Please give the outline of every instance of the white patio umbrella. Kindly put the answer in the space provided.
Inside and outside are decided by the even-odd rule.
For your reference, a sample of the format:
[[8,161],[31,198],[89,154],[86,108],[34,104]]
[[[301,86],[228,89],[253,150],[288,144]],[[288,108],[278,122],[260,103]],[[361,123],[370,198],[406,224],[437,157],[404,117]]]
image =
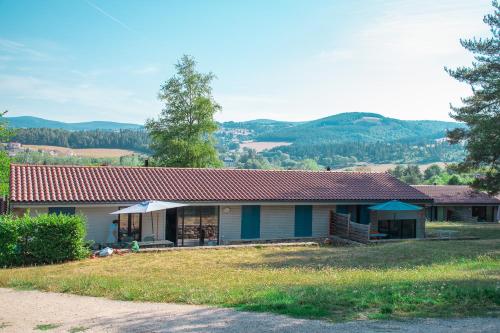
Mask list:
[[119,215],[120,214],[130,214],[139,213],[143,214],[147,213],[151,213],[151,219],[152,231],[154,235],[154,229],[153,212],[158,211],[165,210],[173,208],[188,206],[187,204],[177,203],[173,202],[159,201],[150,200],[144,201],[139,203],[119,210],[109,214]]

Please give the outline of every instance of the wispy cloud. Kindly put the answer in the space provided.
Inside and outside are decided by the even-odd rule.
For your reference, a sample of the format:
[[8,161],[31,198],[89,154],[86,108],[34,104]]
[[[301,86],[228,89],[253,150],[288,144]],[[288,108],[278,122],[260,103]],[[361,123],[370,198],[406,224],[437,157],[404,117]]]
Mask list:
[[332,49],[334,50],[324,51],[320,52],[316,57],[320,60],[322,60],[330,62],[335,62],[349,60],[353,57],[353,53],[351,50],[347,49]]
[[[50,59],[50,56],[44,53],[34,49],[22,43],[4,38],[0,38],[0,51],[11,54],[22,55],[28,56],[34,60],[46,60]],[[1,56],[5,59],[8,56]]]
[[109,114],[119,114],[125,116],[126,119],[132,121],[142,121],[145,114],[155,113],[161,107],[153,98],[150,100],[145,100],[137,96],[133,91],[83,82],[63,82],[44,79],[35,76],[9,75],[0,75],[0,97],[13,98],[20,100],[39,101],[48,102],[53,104],[54,113],[61,112],[58,116],[62,118],[67,117],[67,111],[65,111],[68,107],[86,110],[89,112],[85,116],[92,116],[102,118],[109,118]]
[[132,73],[138,75],[145,75],[154,74],[159,72],[160,68],[154,65],[148,65],[141,68],[138,68],[134,70],[132,70]]
[[92,2],[88,0],[84,0],[87,4],[96,10],[103,15],[107,17],[127,30],[131,32],[136,33],[136,31],[134,30],[122,21],[105,11],[101,8]]

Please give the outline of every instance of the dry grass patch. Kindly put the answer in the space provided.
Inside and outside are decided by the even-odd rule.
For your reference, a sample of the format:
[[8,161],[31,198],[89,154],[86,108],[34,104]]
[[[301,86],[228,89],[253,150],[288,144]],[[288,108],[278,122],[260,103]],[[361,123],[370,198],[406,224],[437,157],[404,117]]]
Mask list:
[[[82,261],[49,266],[0,270],[0,286],[66,292],[125,300],[207,304],[256,311],[265,311],[307,318],[322,318],[336,321],[367,318],[452,317],[479,315],[498,315],[500,311],[500,243],[497,238],[468,241],[427,242],[415,241],[360,247],[273,247],[161,252]],[[499,237],[500,227],[493,230]]]
[[23,146],[35,151],[41,150],[47,152],[54,152],[60,156],[78,156],[82,157],[105,158],[117,158],[131,155],[136,154],[134,151],[122,149],[104,148],[70,148],[57,146],[37,145],[23,145]]

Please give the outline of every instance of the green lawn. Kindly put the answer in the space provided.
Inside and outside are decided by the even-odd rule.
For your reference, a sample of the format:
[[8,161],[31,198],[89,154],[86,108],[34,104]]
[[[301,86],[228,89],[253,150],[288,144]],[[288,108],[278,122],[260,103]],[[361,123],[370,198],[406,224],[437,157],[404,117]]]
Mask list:
[[49,266],[0,270],[0,287],[28,288],[106,297],[115,299],[128,300],[207,304],[256,311],[266,311],[308,318],[321,318],[336,321],[371,318],[444,317],[477,316],[500,316],[500,225],[431,224],[427,227],[440,229],[444,227],[455,228],[464,234],[480,236],[481,240],[455,241],[412,241],[357,247],[265,247],[234,249],[179,251],[118,256],[112,258],[88,260]]

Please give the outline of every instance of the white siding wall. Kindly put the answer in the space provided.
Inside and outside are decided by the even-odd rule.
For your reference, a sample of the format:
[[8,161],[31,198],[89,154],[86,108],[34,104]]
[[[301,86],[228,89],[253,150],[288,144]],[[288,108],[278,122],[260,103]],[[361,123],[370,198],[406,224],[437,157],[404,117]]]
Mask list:
[[[286,205],[280,206],[269,205],[267,206],[261,206],[261,239],[287,239],[294,238],[295,232],[295,205]],[[221,244],[227,243],[231,241],[237,241],[241,239],[241,206],[221,206],[220,219],[220,230]],[[313,206],[312,213],[312,237],[328,237],[329,233],[329,214],[330,210],[335,210],[335,206],[331,205],[325,206]]]
[[312,219],[312,237],[329,237],[329,225],[330,211],[335,211],[335,205],[329,206],[313,206]]
[[158,212],[153,212],[153,228],[151,222],[151,213],[144,214],[142,218],[142,238],[153,235],[153,229],[154,231],[154,237],[159,240],[165,240],[165,231],[166,211],[160,211]]
[[[76,206],[76,214],[81,214],[85,216],[87,221],[87,239],[92,240],[97,243],[107,243],[110,230],[110,226],[114,220],[118,219],[118,215],[111,215],[110,213],[119,209],[119,206],[106,206],[84,207],[80,207]],[[165,237],[165,211],[152,213],[154,214],[154,229],[159,239],[163,240]],[[144,214],[142,221],[142,237],[148,236],[152,235],[151,214]],[[37,208],[30,208],[29,211],[32,216],[48,212],[48,207],[41,207]],[[158,222],[158,231],[157,228],[157,220]],[[20,209],[19,213],[22,213]]]
[[109,233],[110,233],[110,228],[113,221],[119,217],[116,215],[109,214],[114,211],[118,210],[118,206],[114,207],[111,206],[107,207],[101,207],[98,206],[94,207],[76,207],[76,214],[81,214],[85,216],[87,220],[87,234],[86,238],[93,241],[97,243],[103,243],[107,242]]
[[220,228],[219,232],[220,234],[221,244],[223,244],[235,240],[239,240],[241,237],[241,206],[220,206]]
[[260,210],[261,214],[260,229],[260,239],[277,239],[292,238],[294,237],[295,211],[295,206],[291,205],[286,206],[261,206]]
[[44,214],[48,213],[48,207],[38,207],[36,208],[30,208],[29,211],[31,216],[35,216],[40,214]]

